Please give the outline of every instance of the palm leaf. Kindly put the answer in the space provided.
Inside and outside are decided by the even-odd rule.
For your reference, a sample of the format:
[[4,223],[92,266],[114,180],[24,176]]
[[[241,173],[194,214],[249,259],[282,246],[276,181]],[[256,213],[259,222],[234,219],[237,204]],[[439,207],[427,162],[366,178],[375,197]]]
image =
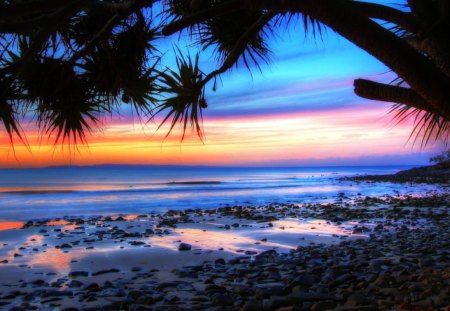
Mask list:
[[394,120],[398,124],[406,121],[412,119],[414,123],[413,129],[408,140],[413,140],[413,144],[414,144],[420,141],[421,149],[431,142],[439,140],[446,142],[448,142],[450,138],[450,121],[436,114],[418,109],[410,106],[400,104],[396,104],[390,109],[390,113],[394,114]]
[[[199,26],[195,34],[198,38],[198,43],[205,49],[213,47],[218,60],[222,63],[233,50],[239,41],[248,31],[255,24],[265,15],[262,11],[248,10],[240,10],[238,11],[216,17],[207,21],[203,24]],[[262,61],[266,63],[270,61],[270,50],[267,41],[268,36],[273,33],[272,26],[269,24],[263,27],[251,37],[247,38],[246,46],[241,56],[244,63],[248,69],[252,65],[256,65],[259,69],[259,63]]]
[[204,95],[204,75],[198,67],[199,56],[198,53],[193,61],[190,55],[183,56],[178,49],[178,55],[176,60],[177,72],[169,68],[165,71],[160,73],[161,91],[165,93],[168,97],[162,100],[156,109],[156,114],[160,114],[164,111],[168,111],[166,115],[163,119],[158,128],[159,129],[170,120],[170,126],[166,138],[172,131],[176,124],[180,124],[182,128],[182,135],[181,139],[183,142],[189,124],[192,131],[196,133],[203,140],[202,119],[202,109],[206,108],[207,104]]

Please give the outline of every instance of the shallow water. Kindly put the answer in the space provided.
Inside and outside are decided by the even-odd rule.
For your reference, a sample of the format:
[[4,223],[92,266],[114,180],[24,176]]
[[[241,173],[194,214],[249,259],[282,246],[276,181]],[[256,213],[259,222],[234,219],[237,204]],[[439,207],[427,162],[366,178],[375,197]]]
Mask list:
[[99,167],[68,167],[37,169],[0,169],[0,220],[6,221],[51,218],[66,216],[80,216],[114,214],[160,213],[172,209],[181,209],[198,208],[207,209],[230,205],[238,205],[261,204],[275,202],[292,203],[334,200],[337,194],[342,192],[349,196],[359,194],[373,196],[388,194],[420,194],[438,188],[431,185],[410,186],[402,184],[382,183],[373,184],[338,181],[337,177],[365,174],[380,174],[393,173],[406,167],[326,167],[304,168],[236,168],[182,167],[118,166],[101,166]]

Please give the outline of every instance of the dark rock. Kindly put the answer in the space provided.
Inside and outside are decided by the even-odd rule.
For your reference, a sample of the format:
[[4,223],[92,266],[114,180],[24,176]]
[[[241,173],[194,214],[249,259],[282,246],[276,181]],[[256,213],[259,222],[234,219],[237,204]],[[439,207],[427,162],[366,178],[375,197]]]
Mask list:
[[192,245],[185,243],[180,243],[178,247],[178,250],[181,251],[188,251],[192,249]]
[[94,276],[96,276],[109,273],[116,273],[120,272],[120,270],[115,268],[111,268],[113,269],[103,270],[101,270],[91,274]]
[[335,309],[335,311],[377,311],[381,310],[379,308],[375,306],[370,305],[368,306],[342,306]]
[[84,271],[72,271],[67,275],[70,277],[86,277],[90,274],[88,272]]
[[346,304],[349,306],[355,306],[362,305],[367,303],[367,299],[365,295],[364,295],[360,292],[355,292],[348,297],[347,300]]
[[100,290],[100,286],[96,283],[91,283],[89,284],[84,286],[82,289],[86,291],[98,291]]
[[336,302],[332,301],[322,301],[315,303],[312,305],[310,310],[313,311],[321,311],[334,310],[336,306]]
[[255,258],[255,264],[264,264],[272,262],[274,262],[275,259],[277,254],[275,250],[268,250],[256,255]]
[[215,262],[216,265],[225,265],[226,263],[224,259],[222,258],[218,258],[220,259],[216,259]]
[[38,279],[30,282],[31,284],[41,286],[47,284],[47,282],[41,279]]
[[82,286],[83,284],[83,282],[77,280],[73,280],[69,283],[68,287],[69,285],[69,288],[77,288]]
[[263,310],[263,308],[262,301],[254,300],[248,300],[241,309],[241,311],[258,311]]
[[45,290],[41,295],[41,297],[45,298],[46,297],[58,297],[73,296],[73,292],[70,290],[61,290],[63,291],[57,290]]
[[249,256],[240,256],[229,260],[228,263],[232,265],[240,264],[242,263],[246,263],[250,261],[251,257]]
[[311,273],[305,272],[297,276],[293,279],[289,285],[292,287],[296,286],[300,286],[309,287],[316,283],[318,280],[318,278],[314,275]]
[[147,243],[140,241],[131,241],[127,243],[131,245],[133,246],[137,246],[144,245]]
[[212,303],[213,303],[220,306],[229,306],[233,305],[234,301],[234,299],[231,295],[219,293],[215,293],[217,294],[213,294],[211,298]]

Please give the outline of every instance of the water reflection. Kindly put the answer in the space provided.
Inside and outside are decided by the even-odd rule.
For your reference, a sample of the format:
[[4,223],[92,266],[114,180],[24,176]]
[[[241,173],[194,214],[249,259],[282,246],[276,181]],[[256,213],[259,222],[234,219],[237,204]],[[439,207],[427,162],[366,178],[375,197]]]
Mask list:
[[67,273],[70,271],[71,261],[74,260],[74,257],[78,257],[76,252],[65,252],[60,249],[54,248],[49,248],[42,252],[39,252],[31,256],[27,262],[28,265],[34,268],[50,268],[55,271],[61,273]]
[[324,220],[312,220],[305,222],[299,221],[295,219],[287,219],[285,220],[281,220],[274,223],[274,227],[277,229],[287,233],[306,234],[310,234],[326,236],[339,235],[347,235],[352,232],[341,227],[328,223]]
[[0,220],[0,231],[13,229],[17,229],[21,228],[24,224],[24,222],[16,221],[4,221]]
[[192,245],[194,249],[211,250],[216,250],[223,249],[224,251],[236,254],[242,253],[242,250],[260,251],[261,249],[272,248],[292,248],[293,246],[288,244],[268,242],[264,243],[263,245],[254,243],[262,243],[255,237],[241,235],[238,231],[228,231],[224,232],[210,231],[204,231],[200,229],[183,228],[181,229],[176,229],[173,235],[162,237],[154,237],[149,239],[150,243],[155,246],[172,250],[177,250],[178,244],[181,242],[187,243]]

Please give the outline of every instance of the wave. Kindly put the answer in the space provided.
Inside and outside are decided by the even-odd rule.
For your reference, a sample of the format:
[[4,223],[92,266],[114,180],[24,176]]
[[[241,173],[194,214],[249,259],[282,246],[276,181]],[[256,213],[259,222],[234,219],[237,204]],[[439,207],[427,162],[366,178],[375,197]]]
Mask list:
[[222,182],[220,181],[175,181],[166,183],[168,185],[197,185],[214,184],[222,184]]
[[[147,194],[182,193],[191,192],[224,192],[245,191],[256,191],[287,188],[301,188],[302,186],[295,184],[276,185],[272,184],[260,185],[238,185],[231,183],[225,183],[221,182],[215,183],[204,183],[179,182],[170,184],[166,183],[171,186],[167,188],[133,188],[133,187],[118,189],[84,190],[28,190],[6,191],[0,191],[0,194],[5,195],[37,195],[66,194],[95,196],[116,195],[134,194],[138,195]],[[221,187],[207,187],[211,184],[221,184]]]
[[40,190],[13,190],[1,191],[0,189],[0,194],[10,194],[27,195],[46,194],[50,194],[67,193],[71,193],[76,192],[78,191],[65,189],[63,190],[55,190],[51,189],[47,190],[42,190],[38,189]]

